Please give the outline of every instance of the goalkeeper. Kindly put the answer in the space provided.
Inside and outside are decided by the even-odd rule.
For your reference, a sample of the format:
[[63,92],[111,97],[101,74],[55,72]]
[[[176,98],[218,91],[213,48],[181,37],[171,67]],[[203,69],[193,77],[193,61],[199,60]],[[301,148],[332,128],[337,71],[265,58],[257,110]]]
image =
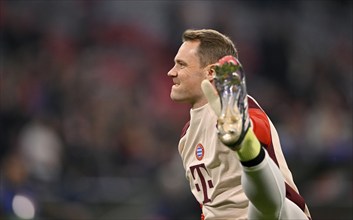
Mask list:
[[278,135],[274,126],[266,114],[256,101],[247,94],[244,74],[241,65],[237,59],[237,51],[232,41],[226,36],[214,30],[206,29],[199,30],[186,30],[182,37],[183,42],[174,58],[175,66],[168,72],[168,76],[172,78],[173,84],[170,95],[172,100],[189,104],[191,105],[189,122],[184,127],[178,148],[190,185],[193,194],[202,207],[201,219],[310,219],[310,213],[294,182],[282,152]]

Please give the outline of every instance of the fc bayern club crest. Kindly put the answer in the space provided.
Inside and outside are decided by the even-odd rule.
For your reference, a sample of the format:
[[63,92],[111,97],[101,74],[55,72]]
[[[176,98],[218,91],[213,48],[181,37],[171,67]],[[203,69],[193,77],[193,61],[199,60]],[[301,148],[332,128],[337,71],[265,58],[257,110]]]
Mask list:
[[204,146],[203,148],[202,144],[198,144],[196,147],[196,149],[195,153],[196,157],[198,160],[202,160],[204,156],[205,151],[204,150]]

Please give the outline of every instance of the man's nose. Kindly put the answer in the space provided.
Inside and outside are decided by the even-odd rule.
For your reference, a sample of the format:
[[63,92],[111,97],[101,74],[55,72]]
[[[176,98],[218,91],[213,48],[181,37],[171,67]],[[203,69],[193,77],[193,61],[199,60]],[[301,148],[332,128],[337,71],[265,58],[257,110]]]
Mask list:
[[169,76],[176,76],[177,74],[177,72],[176,72],[174,67],[170,69],[167,74]]

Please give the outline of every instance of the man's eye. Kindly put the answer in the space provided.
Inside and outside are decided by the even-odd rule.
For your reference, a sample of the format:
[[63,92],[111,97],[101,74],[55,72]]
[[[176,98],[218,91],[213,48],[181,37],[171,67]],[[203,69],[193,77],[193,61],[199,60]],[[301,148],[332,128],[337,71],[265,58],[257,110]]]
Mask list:
[[186,64],[182,63],[180,63],[178,64],[180,68],[185,68],[186,66]]

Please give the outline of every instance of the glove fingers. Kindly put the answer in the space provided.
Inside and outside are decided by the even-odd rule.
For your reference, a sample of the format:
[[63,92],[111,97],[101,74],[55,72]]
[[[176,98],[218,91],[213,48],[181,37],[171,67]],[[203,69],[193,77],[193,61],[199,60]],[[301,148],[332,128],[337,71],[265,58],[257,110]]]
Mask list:
[[208,101],[211,107],[218,117],[221,115],[221,105],[220,98],[217,92],[210,81],[208,80],[203,80],[201,84],[201,86],[202,90]]

